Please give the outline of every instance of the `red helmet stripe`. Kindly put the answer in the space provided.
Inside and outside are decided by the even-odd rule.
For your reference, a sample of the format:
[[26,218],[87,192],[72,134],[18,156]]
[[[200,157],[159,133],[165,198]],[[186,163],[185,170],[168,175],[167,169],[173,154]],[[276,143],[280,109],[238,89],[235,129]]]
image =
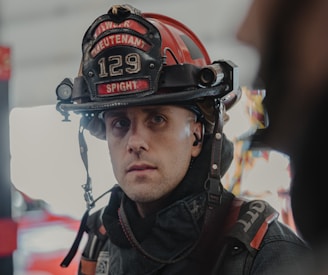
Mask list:
[[109,30],[116,29],[127,28],[135,31],[143,35],[147,33],[147,29],[142,25],[134,20],[126,20],[121,23],[116,23],[112,21],[107,21],[101,22],[94,32],[94,37],[95,39],[100,35],[105,32]]
[[130,46],[135,47],[145,52],[149,51],[151,47],[151,45],[149,44],[144,40],[139,37],[133,35],[121,33],[120,34],[116,34],[107,36],[103,38],[97,43],[95,45],[92,49],[91,52],[91,56],[93,57],[97,56],[100,52],[108,48],[121,45]]
[[115,94],[116,95],[122,93],[124,94],[133,92],[134,93],[142,92],[148,90],[150,86],[149,81],[148,79],[137,79],[135,80],[131,80],[116,82],[106,83],[97,85],[97,92],[99,96],[106,96]]

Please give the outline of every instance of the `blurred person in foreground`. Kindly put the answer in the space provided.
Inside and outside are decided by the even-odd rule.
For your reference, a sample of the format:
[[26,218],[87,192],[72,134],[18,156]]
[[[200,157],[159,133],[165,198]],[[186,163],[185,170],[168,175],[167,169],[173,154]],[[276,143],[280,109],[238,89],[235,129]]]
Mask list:
[[267,113],[268,123],[267,127],[254,133],[252,140],[253,147],[264,147],[279,151],[290,156],[292,178],[290,191],[292,211],[297,229],[302,238],[306,241],[317,251],[318,258],[328,256],[328,224],[325,218],[325,214],[328,209],[327,158],[328,153],[327,146],[328,136],[325,125],[327,116],[328,96],[328,0],[304,0],[300,1],[292,0],[287,1],[271,0],[266,1],[254,0],[245,18],[238,31],[237,36],[240,40],[252,46],[258,51],[260,58],[260,65],[254,84],[254,89],[264,89],[266,93],[263,104]]
[[[222,187],[221,178],[231,164],[233,153],[233,146],[222,131],[227,116],[226,111],[240,98],[240,89],[237,83],[237,68],[231,61],[219,60],[211,62],[205,47],[192,31],[180,22],[161,14],[143,13],[129,5],[112,6],[108,12],[97,18],[86,31],[82,43],[82,60],[79,73],[72,84],[67,78],[57,87],[58,109],[67,119],[70,110],[82,115],[79,136],[82,159],[87,169],[87,182],[84,186],[88,208],[81,224],[80,237],[83,232],[88,232],[88,239],[82,255],[79,274],[134,274],[280,274],[280,269],[292,265],[298,273],[298,258],[309,250],[307,246],[291,229],[277,220],[277,212],[267,202],[259,200],[249,202],[236,197]],[[85,128],[98,138],[106,140],[114,173],[118,184],[111,188],[111,195],[107,206],[89,214],[96,201],[92,198],[87,159],[87,149],[83,134]],[[68,265],[74,254],[79,242],[79,236],[62,264],[63,268]]]

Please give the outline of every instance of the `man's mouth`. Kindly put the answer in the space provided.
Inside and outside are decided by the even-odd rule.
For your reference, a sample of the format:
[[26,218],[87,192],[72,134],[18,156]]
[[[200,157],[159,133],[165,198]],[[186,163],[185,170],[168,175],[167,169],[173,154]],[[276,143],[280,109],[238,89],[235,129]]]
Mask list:
[[153,166],[148,164],[134,164],[130,166],[129,166],[127,170],[127,172],[141,171],[150,170],[154,170],[157,168]]

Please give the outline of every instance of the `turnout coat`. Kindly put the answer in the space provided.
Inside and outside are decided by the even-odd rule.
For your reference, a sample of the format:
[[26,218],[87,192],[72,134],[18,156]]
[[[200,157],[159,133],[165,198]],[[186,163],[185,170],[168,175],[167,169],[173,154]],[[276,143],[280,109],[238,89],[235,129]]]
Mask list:
[[[204,187],[208,177],[208,168],[210,164],[211,142],[205,138],[201,154],[193,160],[184,179],[169,197],[166,206],[159,211],[145,218],[140,217],[133,202],[127,197],[118,185],[113,188],[108,205],[89,216],[85,231],[89,236],[80,261],[79,275],[148,275],[152,274],[169,275],[196,275],[218,274],[222,275],[261,274],[284,274],[285,270],[292,268],[293,274],[301,274],[302,259],[309,251],[307,245],[289,228],[277,220],[278,214],[267,202],[259,200],[251,201],[245,201],[237,197],[223,188],[219,206],[210,207],[208,201],[208,194]],[[232,152],[226,142],[222,152],[222,171],[226,171],[231,162]]]

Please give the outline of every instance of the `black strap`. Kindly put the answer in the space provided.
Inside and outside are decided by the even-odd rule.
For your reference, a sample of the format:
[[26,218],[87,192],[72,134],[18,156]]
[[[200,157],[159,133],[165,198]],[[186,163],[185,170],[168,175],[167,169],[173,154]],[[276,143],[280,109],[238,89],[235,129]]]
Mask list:
[[89,215],[89,211],[94,205],[94,201],[92,197],[91,179],[89,175],[88,166],[87,146],[85,140],[84,135],[83,135],[87,118],[82,117],[80,121],[79,134],[79,138],[80,154],[84,165],[86,170],[87,176],[86,184],[82,186],[84,188],[85,192],[84,196],[87,203],[87,209],[82,217],[79,229],[75,239],[69,251],[64,259],[59,266],[63,267],[68,267],[74,257],[75,256],[84,233],[87,227],[86,225]]
[[80,226],[78,232],[74,241],[69,251],[63,261],[61,262],[60,266],[65,268],[68,267],[74,257],[75,256],[84,233],[87,227],[86,227],[88,216],[89,218],[89,210],[86,210],[81,220]]
[[84,198],[86,202],[87,206],[87,209],[90,209],[94,207],[94,201],[92,193],[92,185],[91,178],[89,174],[88,159],[88,148],[85,139],[84,135],[84,131],[86,126],[90,121],[90,117],[82,116],[80,120],[79,133],[79,137],[78,135],[79,141],[80,153],[86,172],[86,184],[82,185],[82,187],[84,190]]
[[221,182],[221,169],[220,171],[221,163],[221,156],[223,135],[224,113],[224,105],[221,101],[217,101],[219,102],[215,103],[219,105],[214,108],[216,109],[215,116],[215,127],[213,133],[213,137],[212,146],[210,170],[209,177],[205,183],[205,187],[207,191],[208,197],[208,205],[210,209],[214,208],[220,205],[221,201],[221,197],[223,189]]
[[[78,232],[74,241],[69,251],[64,259],[61,263],[60,266],[63,267],[68,267],[74,257],[75,256],[83,236],[83,234],[85,231],[86,233],[88,228],[87,223],[89,216],[90,209],[87,209],[84,214],[81,220],[80,226]],[[94,204],[104,196],[109,193],[115,188],[113,186],[112,188],[108,190],[101,195],[96,199],[94,200]]]

